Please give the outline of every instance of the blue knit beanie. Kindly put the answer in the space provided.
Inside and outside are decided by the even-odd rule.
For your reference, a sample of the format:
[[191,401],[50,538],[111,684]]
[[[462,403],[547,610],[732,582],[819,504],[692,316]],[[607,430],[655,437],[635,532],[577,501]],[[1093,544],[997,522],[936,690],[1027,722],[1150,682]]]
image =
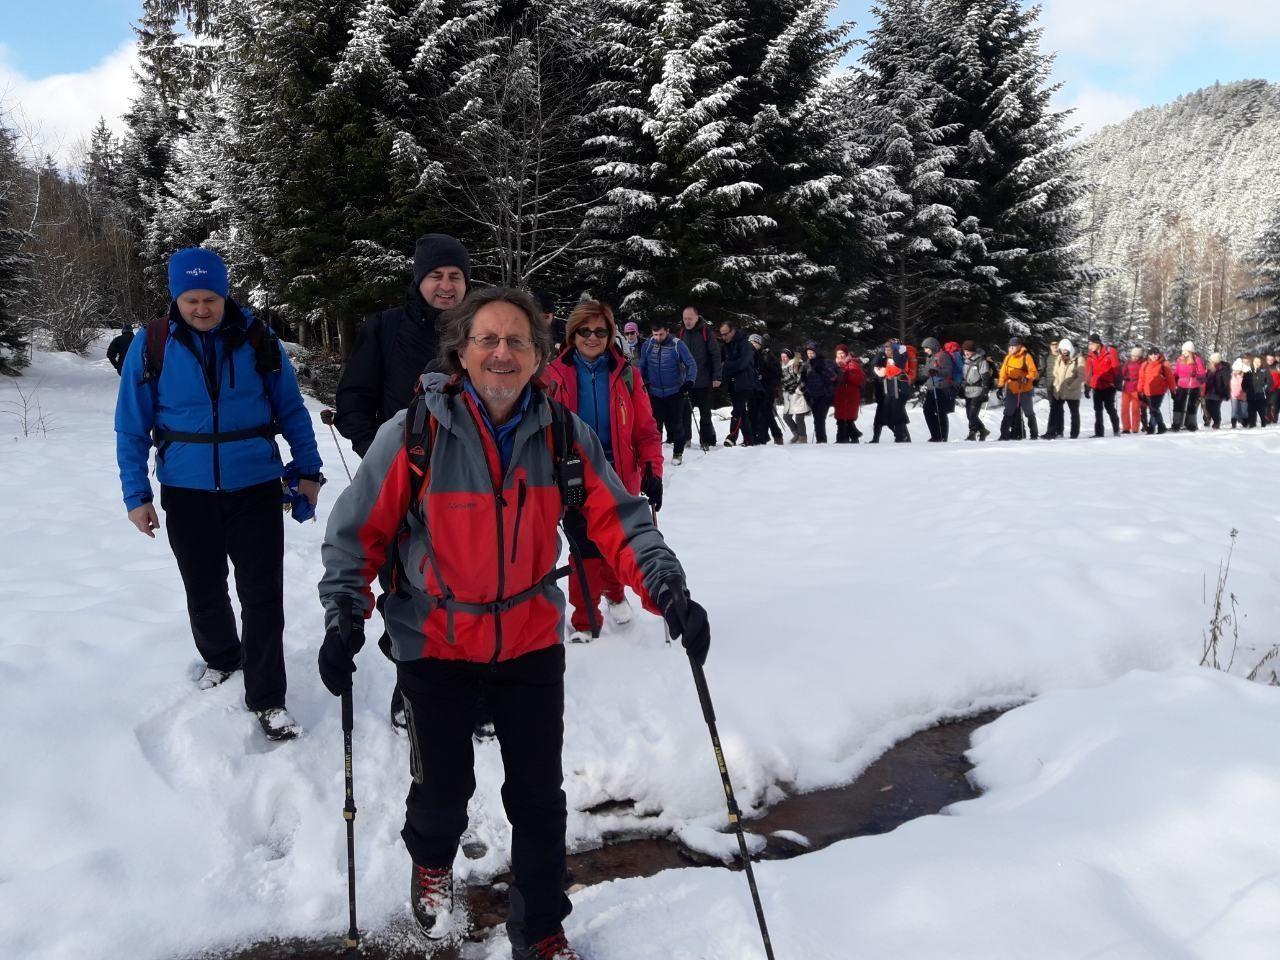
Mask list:
[[202,247],[194,247],[175,252],[168,260],[168,280],[170,295],[175,300],[190,290],[207,290],[226,298],[230,292],[226,265],[217,253]]

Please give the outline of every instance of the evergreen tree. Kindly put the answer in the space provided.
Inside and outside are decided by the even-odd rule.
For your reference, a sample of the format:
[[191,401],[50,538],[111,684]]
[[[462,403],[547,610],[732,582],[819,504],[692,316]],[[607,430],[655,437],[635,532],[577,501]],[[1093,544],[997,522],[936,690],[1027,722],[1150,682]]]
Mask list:
[[875,8],[880,20],[870,39],[863,61],[866,73],[858,92],[870,157],[884,178],[879,210],[885,227],[883,255],[876,267],[874,283],[866,296],[866,307],[880,335],[915,341],[936,321],[939,304],[945,297],[963,292],[963,273],[968,257],[982,246],[975,219],[959,224],[956,206],[973,186],[953,175],[959,150],[945,142],[957,132],[955,126],[941,127],[934,121],[942,98],[927,76],[938,44],[922,0],[885,0]]
[[963,231],[974,225],[981,242],[963,245],[963,273],[946,298],[939,318],[952,336],[991,340],[1011,331],[1040,341],[1053,333],[1082,333],[1086,317],[1080,292],[1087,275],[1077,253],[1079,181],[1071,166],[1072,151],[1065,114],[1053,111],[1049,101],[1059,87],[1048,83],[1053,57],[1040,52],[1039,7],[1024,8],[1017,0],[933,0],[929,8],[938,50],[929,73],[941,97],[933,122],[950,132],[943,143],[957,152],[951,176],[974,185],[957,203],[956,216]]
[[135,236],[141,241],[140,252],[155,308],[167,299],[164,260],[170,251],[154,242],[160,210],[168,196],[167,185],[175,142],[188,130],[179,106],[190,83],[190,58],[176,31],[177,12],[169,0],[143,0],[143,15],[135,27],[138,62],[135,74],[139,92],[125,115],[127,130],[121,150],[119,197],[129,211]]
[[1249,343],[1249,348],[1255,350],[1275,350],[1280,341],[1280,209],[1275,217],[1264,230],[1255,247],[1247,259],[1256,284],[1239,294],[1241,299],[1255,306],[1257,310],[1249,320],[1256,325],[1256,330]]
[[1196,336],[1194,320],[1191,314],[1191,285],[1188,265],[1184,262],[1180,266],[1170,289],[1169,309],[1166,318],[1166,336],[1171,350],[1180,350],[1182,343],[1188,340],[1194,340]]
[[30,285],[31,259],[24,249],[28,234],[17,222],[17,210],[23,170],[18,156],[13,132],[0,125],[0,375],[15,375],[26,365],[25,337],[26,331],[18,316],[18,302]]

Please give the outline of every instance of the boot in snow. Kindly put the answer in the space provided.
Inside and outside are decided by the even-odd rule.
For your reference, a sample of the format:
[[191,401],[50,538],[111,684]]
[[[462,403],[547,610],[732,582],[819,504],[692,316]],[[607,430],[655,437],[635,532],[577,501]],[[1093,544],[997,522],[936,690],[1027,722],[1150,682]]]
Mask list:
[[1032,440],[1038,439],[1038,427],[1037,420],[1034,414],[1027,417],[1027,426],[1029,434],[1029,438]]
[[453,906],[453,880],[451,867],[429,868],[413,864],[411,875],[411,904],[414,918],[429,939],[442,940],[453,932],[452,914]]
[[633,615],[633,610],[628,600],[625,597],[616,603],[606,598],[606,605],[608,614],[610,619],[615,625],[622,626],[630,623]]
[[273,741],[286,741],[294,739],[302,732],[300,727],[284,707],[277,707],[256,712],[259,723],[266,737]]
[[588,643],[598,638],[599,634],[586,630],[573,630],[568,637],[568,643]]
[[587,960],[583,955],[574,950],[568,943],[562,930],[552,936],[532,944],[520,945],[513,941],[512,946],[512,960]]
[[206,665],[196,681],[197,688],[202,691],[212,689],[219,686],[231,677],[240,667],[230,671],[220,670]]

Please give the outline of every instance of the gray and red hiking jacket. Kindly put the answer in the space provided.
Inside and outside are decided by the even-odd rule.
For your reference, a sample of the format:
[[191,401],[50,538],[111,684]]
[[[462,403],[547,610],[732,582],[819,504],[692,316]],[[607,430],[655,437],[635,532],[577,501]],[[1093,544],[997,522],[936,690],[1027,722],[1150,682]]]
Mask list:
[[[473,399],[440,374],[425,374],[421,380],[433,427],[427,475],[421,487],[420,511],[410,511],[410,461],[405,447],[404,410],[381,426],[350,487],[337,499],[329,519],[322,554],[325,572],[318,589],[326,611],[326,628],[333,627],[342,604],[368,617],[374,608],[370,585],[393,549],[398,555],[397,574],[382,613],[397,661],[430,658],[479,662],[507,660],[557,644],[563,636],[564,597],[555,580],[561,546],[557,529],[563,506],[554,471],[550,405],[543,391],[535,385],[528,409],[516,430],[510,463],[502,476],[499,451]],[[581,509],[590,538],[622,582],[632,587],[650,612],[659,613],[654,599],[669,579],[685,582],[682,567],[653,524],[647,501],[628,493],[606,460],[597,437],[575,416],[570,416],[572,451],[583,460],[585,501]]]

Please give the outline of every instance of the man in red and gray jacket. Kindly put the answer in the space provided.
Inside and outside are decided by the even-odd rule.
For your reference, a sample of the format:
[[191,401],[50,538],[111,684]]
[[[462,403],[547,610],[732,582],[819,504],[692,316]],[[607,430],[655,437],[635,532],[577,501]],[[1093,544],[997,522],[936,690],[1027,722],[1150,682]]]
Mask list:
[[557,584],[560,516],[578,497],[587,532],[617,575],[651,612],[661,613],[694,660],[704,662],[711,639],[705,611],[688,596],[683,568],[654,525],[647,501],[628,492],[612,469],[593,430],[548,400],[538,379],[550,354],[550,334],[535,301],[521,291],[490,287],[476,292],[448,316],[441,350],[454,376],[425,374],[420,399],[380,428],[354,479],[332,510],[322,551],[325,573],[320,585],[327,630],[318,660],[322,680],[333,695],[350,693],[355,654],[363,643],[362,624],[374,607],[369,585],[390,554],[396,570],[383,612],[410,724],[412,780],[402,836],[412,857],[411,900],[414,914],[428,936],[439,940],[454,931],[452,864],[467,821],[467,803],[475,787],[471,733],[481,698],[491,711],[505,766],[504,805],[512,827],[512,893],[508,931],[515,960],[580,960],[561,929],[571,905],[564,894],[566,802],[562,786],[564,597]]
[[1086,367],[1086,384],[1092,395],[1095,414],[1095,438],[1105,436],[1103,414],[1105,409],[1111,423],[1114,436],[1121,433],[1120,420],[1116,406],[1116,397],[1120,374],[1120,365],[1117,350],[1112,346],[1104,345],[1099,334],[1090,334]]

